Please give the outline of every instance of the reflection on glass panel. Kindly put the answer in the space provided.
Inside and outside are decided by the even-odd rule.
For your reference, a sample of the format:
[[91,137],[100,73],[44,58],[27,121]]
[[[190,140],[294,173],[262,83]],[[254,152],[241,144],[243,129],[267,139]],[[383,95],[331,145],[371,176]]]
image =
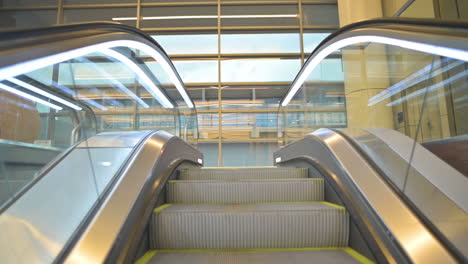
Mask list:
[[342,63],[341,59],[337,58],[329,58],[322,61],[311,74],[307,77],[307,81],[313,81],[332,82],[343,81],[344,76]]
[[[65,8],[63,16],[64,23],[73,23],[95,21],[110,21],[119,22],[128,25],[132,26],[136,26],[136,12],[136,7],[134,8],[108,8],[86,9],[69,9]],[[131,18],[135,18],[135,19],[115,20],[121,18]]]
[[228,167],[260,166],[272,166],[273,161],[272,157],[274,152],[278,150],[278,146],[277,143],[265,142],[246,142],[226,143],[228,142],[222,144],[223,158],[223,166]]
[[252,110],[248,112],[224,113],[222,115],[223,139],[228,140],[245,141],[249,141],[253,139],[268,139],[276,142],[278,121],[277,111],[265,112],[256,112]]
[[221,35],[221,53],[225,54],[246,53],[300,53],[299,34],[293,33],[280,33],[272,34],[262,33],[260,34],[225,34]]
[[292,81],[296,75],[300,68],[300,61],[297,59],[234,59],[230,60],[226,60],[222,61],[221,66],[222,82],[277,82]]
[[201,141],[212,139],[216,139],[219,138],[218,122],[218,115],[217,111],[215,112],[211,112],[205,113],[202,111],[198,111],[199,137]]
[[48,26],[56,24],[57,14],[56,10],[17,10],[13,11],[0,11],[0,18],[1,16],[0,24],[0,28],[24,28],[35,27]]
[[306,53],[310,53],[329,35],[331,34],[329,33],[304,33],[303,37],[304,43],[304,52]]
[[155,113],[153,114],[139,114],[138,117],[138,123],[137,125],[139,130],[163,130],[170,133],[175,134],[175,117],[172,115],[157,114]]
[[162,46],[166,53],[171,54],[217,54],[218,43],[217,39],[217,35],[213,34],[206,34],[204,35],[155,35],[151,36]]
[[218,81],[218,62],[215,60],[191,60],[189,61],[173,61],[174,65],[176,68],[184,83],[210,83]]

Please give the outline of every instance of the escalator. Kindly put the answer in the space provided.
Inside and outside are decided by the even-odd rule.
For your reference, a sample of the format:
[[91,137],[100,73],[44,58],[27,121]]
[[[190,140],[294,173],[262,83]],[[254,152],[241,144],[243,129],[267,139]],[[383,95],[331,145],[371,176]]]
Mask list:
[[[20,113],[10,123],[29,133],[21,134],[2,127],[2,133],[0,227],[0,257],[3,263],[308,263],[467,263],[468,201],[465,194],[468,180],[462,169],[450,165],[425,146],[446,137],[463,136],[468,53],[468,24],[419,20],[383,19],[357,23],[344,28],[324,40],[311,55],[283,98],[278,113],[282,125],[277,128],[283,145],[272,157],[274,167],[216,168],[202,167],[206,161],[197,146],[197,113],[180,77],[166,54],[152,38],[137,30],[122,25],[102,23],[74,25],[0,33],[0,82],[2,105]],[[321,96],[315,85],[318,71],[326,69],[327,59],[342,58],[343,68],[353,69],[344,76],[347,122],[343,129],[318,129],[310,118],[315,113],[313,97]],[[137,115],[162,118],[154,129],[147,130],[143,123],[127,127],[109,127],[116,119],[124,118],[130,108]],[[305,112],[304,120],[291,122],[291,112]],[[101,86],[89,86],[90,73],[97,74]],[[119,114],[102,122],[109,108]],[[447,118],[434,110],[447,106]],[[37,123],[48,123],[47,131],[39,131]],[[441,125],[440,138],[434,131],[435,124]],[[124,98],[129,102],[122,104],[114,98]]]

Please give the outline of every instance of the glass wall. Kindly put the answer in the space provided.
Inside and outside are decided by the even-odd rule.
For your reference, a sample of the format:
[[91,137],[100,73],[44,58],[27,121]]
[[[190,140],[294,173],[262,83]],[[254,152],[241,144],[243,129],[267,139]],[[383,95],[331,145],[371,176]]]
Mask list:
[[[281,1],[207,1],[203,2],[183,1],[128,0],[124,1],[108,0],[73,0],[57,1],[51,0],[40,5],[33,1],[6,1],[0,11],[6,19],[1,22],[1,27],[23,27],[37,23],[45,25],[91,21],[114,21],[137,27],[145,31],[155,38],[170,56],[196,105],[198,114],[200,143],[207,143],[210,147],[202,148],[206,157],[216,157],[216,161],[209,163],[223,166],[223,153],[236,149],[235,143],[265,145],[267,158],[261,159],[260,165],[272,165],[272,144],[278,147],[277,120],[278,102],[285,94],[307,56],[323,39],[338,28],[338,14],[336,1],[325,0]],[[108,111],[97,109],[98,123],[99,128],[106,131],[117,129],[149,129],[172,122],[170,118],[163,115],[153,116],[152,112],[141,107],[138,103],[118,99],[119,94],[111,95],[104,91],[108,99],[104,102],[99,101]],[[343,115],[343,101],[336,102],[330,99],[343,89],[341,77],[334,74],[341,71],[340,57],[336,57],[323,67],[323,73],[313,78],[327,78],[313,81],[319,90],[332,86],[335,94],[323,93],[319,101],[309,102],[316,112],[309,113],[299,110],[287,114],[296,127],[306,120],[318,125],[339,118],[333,115]],[[35,21],[33,16],[19,16],[23,12],[54,12],[47,16],[47,20]],[[114,73],[138,94],[140,88],[132,86],[122,73]],[[116,101],[125,105],[124,109],[114,113],[115,109],[112,105]],[[149,103],[150,97],[143,92],[142,101]],[[91,75],[80,68],[76,68],[84,75]],[[253,145],[244,151],[255,151]]]

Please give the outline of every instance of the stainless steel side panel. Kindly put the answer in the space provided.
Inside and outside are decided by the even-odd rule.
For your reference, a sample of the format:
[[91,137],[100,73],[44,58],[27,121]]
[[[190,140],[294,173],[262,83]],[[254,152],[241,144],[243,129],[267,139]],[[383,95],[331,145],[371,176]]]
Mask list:
[[[335,168],[339,166],[344,173],[359,190],[366,201],[379,216],[391,234],[403,249],[410,260],[415,263],[456,263],[456,261],[447,250],[432,234],[417,217],[400,199],[378,174],[344,138],[336,132],[326,129],[320,129],[313,133],[308,135],[303,139],[292,143],[276,152],[273,159],[283,162],[303,157],[308,157],[314,159],[321,160],[326,165]],[[315,144],[323,146],[335,159],[329,158],[322,160],[320,151],[316,151],[309,147]]]
[[66,263],[105,263],[109,253],[118,239],[129,239],[127,238],[119,238],[118,236],[125,222],[131,213],[144,187],[149,183],[152,187],[152,191],[155,192],[164,185],[161,182],[168,179],[162,175],[168,175],[168,168],[175,163],[181,161],[189,161],[198,164],[198,160],[203,158],[201,153],[180,139],[165,132],[157,132],[147,139],[134,156],[126,170],[121,174],[123,175],[110,191],[106,199],[65,260]]

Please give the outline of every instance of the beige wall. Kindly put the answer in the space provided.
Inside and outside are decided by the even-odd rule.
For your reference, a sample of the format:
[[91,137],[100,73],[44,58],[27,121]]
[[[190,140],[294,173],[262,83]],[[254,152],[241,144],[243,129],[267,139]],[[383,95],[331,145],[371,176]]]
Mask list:
[[[424,18],[434,18],[435,16],[434,11],[433,0],[416,0],[399,16],[403,17]],[[382,0],[383,16],[390,17],[394,16],[409,0]]]
[[35,105],[29,101],[8,92],[4,92],[0,91],[0,139],[12,140],[21,142],[32,143],[39,138],[40,134],[41,124],[40,116],[36,109]]

